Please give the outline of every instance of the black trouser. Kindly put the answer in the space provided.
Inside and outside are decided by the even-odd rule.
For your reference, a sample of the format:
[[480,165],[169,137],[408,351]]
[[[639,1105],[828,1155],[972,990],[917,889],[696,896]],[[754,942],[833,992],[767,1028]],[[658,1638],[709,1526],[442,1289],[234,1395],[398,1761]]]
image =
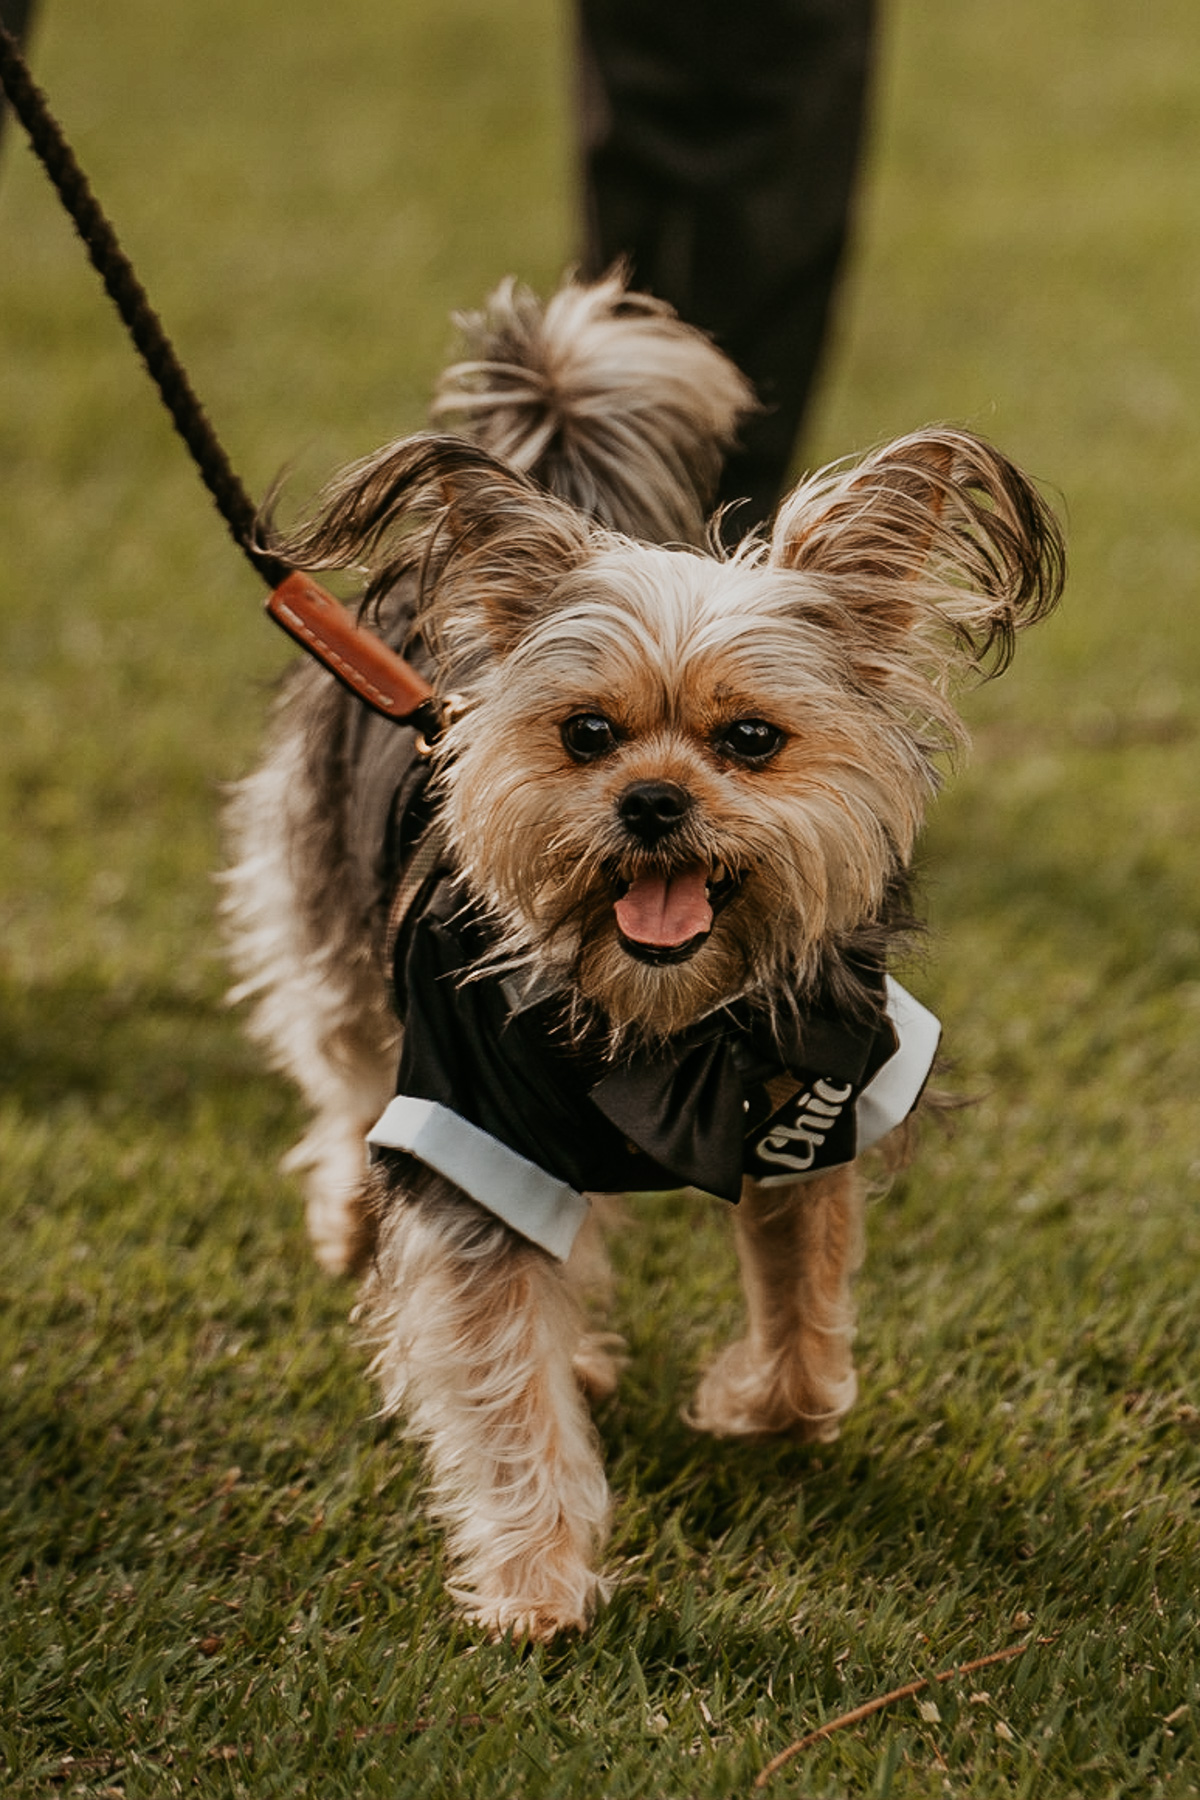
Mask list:
[[579,0],[580,130],[586,213],[585,273],[597,276],[622,254],[631,262],[634,284],[670,301],[684,318],[711,333],[754,384],[768,411],[742,429],[744,448],[729,460],[720,498],[750,497],[732,521],[736,534],[770,514],[782,488],[816,372],[847,232],[861,140],[871,55],[874,0]]

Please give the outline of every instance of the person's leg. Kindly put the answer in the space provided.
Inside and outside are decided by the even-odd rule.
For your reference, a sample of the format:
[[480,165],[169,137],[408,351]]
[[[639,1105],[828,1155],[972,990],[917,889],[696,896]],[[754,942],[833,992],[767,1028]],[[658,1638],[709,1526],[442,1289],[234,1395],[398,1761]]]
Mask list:
[[709,332],[753,381],[766,410],[742,430],[743,450],[729,460],[721,498],[750,497],[734,523],[738,531],[770,514],[782,488],[820,359],[850,216],[870,68],[875,0],[657,0],[579,0],[580,143],[585,207],[584,271],[594,277],[623,255],[631,263],[633,283],[665,298],[688,320]]

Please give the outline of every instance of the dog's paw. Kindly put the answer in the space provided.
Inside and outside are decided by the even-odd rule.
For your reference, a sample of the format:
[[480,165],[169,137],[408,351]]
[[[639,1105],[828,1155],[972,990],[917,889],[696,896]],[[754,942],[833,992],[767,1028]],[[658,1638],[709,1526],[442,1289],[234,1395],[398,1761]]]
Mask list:
[[835,1367],[816,1370],[789,1356],[764,1359],[745,1338],[723,1350],[703,1377],[684,1419],[692,1428],[719,1437],[742,1439],[787,1436],[799,1442],[834,1442],[857,1394],[857,1378],[845,1352]]
[[578,1383],[591,1404],[596,1405],[610,1398],[615,1392],[622,1372],[629,1361],[624,1340],[617,1333],[589,1332],[582,1337],[572,1359],[572,1365]]
[[375,1239],[375,1219],[361,1204],[358,1193],[332,1195],[314,1182],[310,1186],[306,1209],[306,1224],[315,1259],[324,1271],[333,1275],[360,1275],[369,1262]]
[[515,1603],[498,1607],[484,1606],[470,1609],[466,1614],[467,1622],[483,1629],[492,1642],[508,1639],[517,1643],[548,1643],[561,1636],[586,1629],[589,1620],[583,1614],[562,1613],[553,1607],[532,1605],[527,1607]]
[[361,1274],[369,1263],[374,1248],[377,1224],[376,1215],[366,1198],[364,1141],[371,1119],[356,1120],[348,1125],[340,1115],[319,1117],[303,1138],[281,1159],[283,1172],[300,1174],[305,1195],[307,1230],[317,1263],[330,1275]]
[[504,1639],[534,1643],[547,1643],[567,1634],[587,1630],[598,1605],[608,1597],[609,1585],[590,1569],[579,1569],[558,1594],[511,1593],[490,1595],[477,1592],[471,1597],[460,1594],[468,1622],[482,1628],[493,1641]]

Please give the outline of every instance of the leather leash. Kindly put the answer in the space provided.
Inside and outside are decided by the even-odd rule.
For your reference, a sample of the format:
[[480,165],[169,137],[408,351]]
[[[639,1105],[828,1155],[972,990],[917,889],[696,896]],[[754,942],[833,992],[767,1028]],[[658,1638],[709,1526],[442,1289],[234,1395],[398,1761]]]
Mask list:
[[442,709],[428,681],[379,637],[356,624],[348,609],[313,580],[256,543],[257,511],[233,469],[144,290],[98,202],[41,90],[35,85],[16,39],[0,24],[0,83],[76,228],[171,417],[235,542],[272,591],[265,608],[270,617],[368,707],[397,722],[413,724],[431,740],[441,728]]

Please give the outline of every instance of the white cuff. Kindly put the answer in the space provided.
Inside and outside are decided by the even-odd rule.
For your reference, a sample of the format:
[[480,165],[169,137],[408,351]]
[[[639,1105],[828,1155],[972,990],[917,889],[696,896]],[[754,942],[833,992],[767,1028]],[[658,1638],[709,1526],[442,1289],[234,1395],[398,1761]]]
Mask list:
[[366,1137],[369,1146],[407,1151],[451,1181],[513,1229],[560,1260],[566,1261],[589,1206],[583,1196],[440,1103],[408,1096],[394,1098]]
[[911,1114],[933,1066],[941,1035],[940,1021],[889,975],[886,979],[886,1011],[896,1030],[898,1048],[860,1095],[856,1110],[858,1148],[863,1151],[879,1141]]

